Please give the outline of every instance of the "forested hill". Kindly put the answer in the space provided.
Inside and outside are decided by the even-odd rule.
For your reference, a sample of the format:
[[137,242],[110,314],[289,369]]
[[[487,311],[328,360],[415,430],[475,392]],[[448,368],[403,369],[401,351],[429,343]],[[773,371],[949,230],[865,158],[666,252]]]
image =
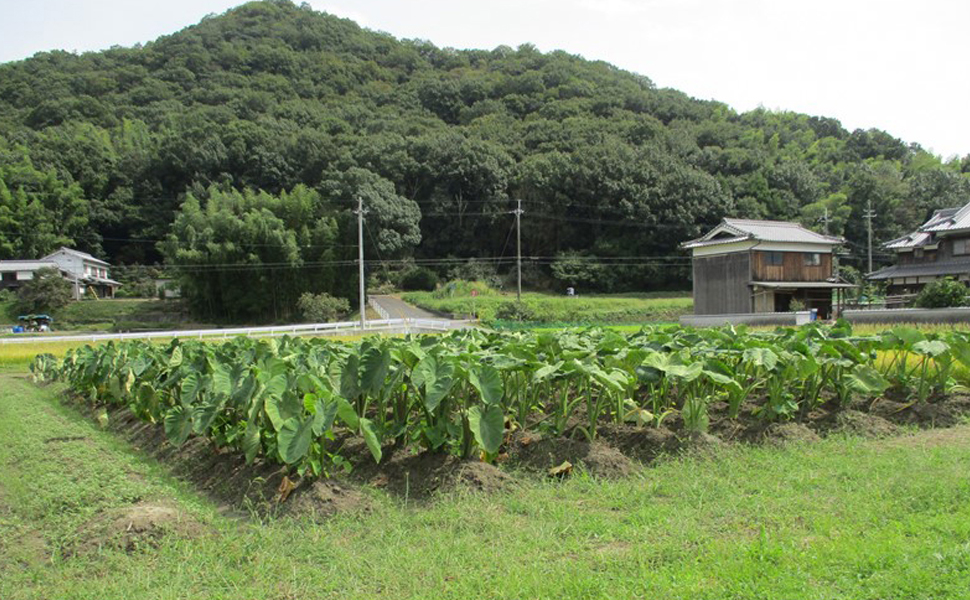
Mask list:
[[353,281],[342,275],[357,239],[351,212],[357,196],[365,199],[368,257],[387,264],[414,256],[446,274],[445,258],[509,256],[513,198],[523,201],[523,245],[536,278],[556,276],[599,289],[639,289],[684,283],[683,259],[675,244],[700,233],[724,216],[794,219],[849,238],[850,262],[862,256],[866,236],[862,212],[872,203],[876,241],[886,240],[918,224],[932,208],[970,201],[970,157],[947,162],[878,130],[848,132],[834,119],[760,110],[739,114],[722,103],[694,100],[675,90],[658,89],[648,78],[562,52],[540,53],[533,46],[460,51],[364,30],[353,23],[283,1],[252,2],[140,47],[81,54],[52,52],[0,66],[0,258],[36,256],[66,242],[123,264],[168,261],[196,276],[188,288],[202,310],[215,311],[232,283],[247,278],[226,270],[241,264],[278,265],[277,271],[251,269],[257,280],[275,283],[273,304],[241,307],[238,314],[285,314],[310,271],[319,289],[352,290]]

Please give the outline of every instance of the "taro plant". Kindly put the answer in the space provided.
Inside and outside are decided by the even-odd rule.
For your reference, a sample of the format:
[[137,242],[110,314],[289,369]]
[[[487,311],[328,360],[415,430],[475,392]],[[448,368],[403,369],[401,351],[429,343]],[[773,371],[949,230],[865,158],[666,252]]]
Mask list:
[[109,409],[126,408],[143,420],[160,425],[173,446],[199,436],[218,449],[238,452],[248,461],[269,461],[308,475],[320,476],[349,465],[343,455],[347,440],[360,439],[373,459],[380,462],[390,444],[495,461],[510,429],[541,430],[557,436],[572,432],[594,440],[605,422],[661,425],[666,416],[679,411],[687,431],[705,431],[713,401],[726,400],[728,418],[737,418],[748,409],[768,421],[803,416],[832,400],[844,407],[857,397],[877,397],[893,387],[919,403],[957,389],[955,382],[970,366],[970,341],[965,333],[953,332],[927,336],[913,328],[899,327],[876,337],[853,337],[851,326],[841,321],[836,326],[751,332],[741,327],[697,330],[672,325],[648,327],[629,335],[601,329],[507,333],[464,331],[437,336],[372,339],[351,343],[287,337],[267,340],[231,339],[220,344],[177,340],[165,345],[134,341],[73,349],[60,361],[48,355],[37,356],[31,367],[35,380],[67,382],[78,401],[94,406],[106,419]]

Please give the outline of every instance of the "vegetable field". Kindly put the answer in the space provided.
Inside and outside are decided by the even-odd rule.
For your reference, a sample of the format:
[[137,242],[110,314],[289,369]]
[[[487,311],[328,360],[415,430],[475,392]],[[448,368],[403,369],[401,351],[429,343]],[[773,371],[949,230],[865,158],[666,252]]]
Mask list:
[[743,415],[767,422],[797,420],[823,405],[843,407],[856,400],[889,395],[913,405],[930,403],[963,388],[963,377],[970,362],[970,335],[952,330],[925,334],[913,328],[897,328],[877,335],[857,336],[846,323],[762,332],[731,328],[698,330],[673,326],[647,327],[631,335],[603,329],[502,333],[467,330],[440,336],[366,339],[357,343],[295,338],[256,340],[241,338],[219,344],[175,340],[166,346],[135,341],[74,349],[61,360],[43,354],[30,366],[38,380],[64,380],[80,400],[101,409],[124,406],[146,421],[162,423],[169,442],[180,446],[191,436],[205,436],[217,447],[242,453],[250,463],[258,458],[288,465],[302,475],[320,476],[351,466],[341,451],[349,439],[361,437],[376,462],[390,445],[495,461],[514,430],[595,439],[603,426],[657,427],[676,414],[689,434],[707,431],[711,407],[717,402],[732,420]]

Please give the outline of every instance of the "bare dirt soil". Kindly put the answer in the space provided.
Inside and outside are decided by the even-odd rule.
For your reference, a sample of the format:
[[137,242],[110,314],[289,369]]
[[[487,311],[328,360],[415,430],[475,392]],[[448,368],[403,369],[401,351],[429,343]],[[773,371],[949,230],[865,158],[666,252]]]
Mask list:
[[84,554],[96,552],[103,547],[117,548],[129,553],[156,547],[164,536],[176,536],[181,538],[192,539],[204,534],[205,528],[194,519],[173,505],[145,502],[140,502],[132,505],[99,513],[77,531],[77,540],[72,549],[72,554]]

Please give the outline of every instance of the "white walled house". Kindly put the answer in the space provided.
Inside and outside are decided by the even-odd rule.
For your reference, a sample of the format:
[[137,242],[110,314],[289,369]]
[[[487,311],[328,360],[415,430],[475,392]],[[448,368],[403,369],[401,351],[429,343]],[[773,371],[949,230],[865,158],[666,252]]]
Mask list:
[[110,278],[110,264],[83,252],[64,247],[38,260],[0,260],[0,289],[16,290],[23,282],[33,279],[35,272],[42,268],[57,268],[64,278],[72,284],[73,295],[75,299],[81,299],[87,294],[95,293],[99,298],[113,298],[120,283]]
[[41,260],[55,263],[58,267],[73,284],[75,298],[80,299],[87,293],[94,292],[100,298],[113,298],[120,283],[110,278],[110,264],[84,252],[63,247],[58,250],[46,256]]

